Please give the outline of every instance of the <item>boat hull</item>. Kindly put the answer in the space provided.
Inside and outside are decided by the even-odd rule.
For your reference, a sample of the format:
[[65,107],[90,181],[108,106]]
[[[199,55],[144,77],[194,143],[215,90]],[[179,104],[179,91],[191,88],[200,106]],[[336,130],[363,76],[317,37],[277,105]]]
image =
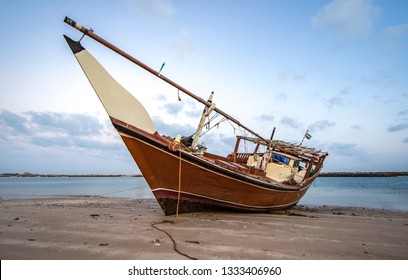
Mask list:
[[177,209],[179,213],[215,210],[222,208],[234,209],[242,211],[248,211],[263,212],[272,210],[289,208],[296,204],[303,196],[310,186],[312,179],[300,187],[290,186],[278,183],[272,183],[227,169],[212,162],[202,157],[178,150],[173,151],[169,146],[171,142],[161,137],[157,134],[150,134],[116,120],[112,121],[142,173],[156,198],[166,215],[176,214]]

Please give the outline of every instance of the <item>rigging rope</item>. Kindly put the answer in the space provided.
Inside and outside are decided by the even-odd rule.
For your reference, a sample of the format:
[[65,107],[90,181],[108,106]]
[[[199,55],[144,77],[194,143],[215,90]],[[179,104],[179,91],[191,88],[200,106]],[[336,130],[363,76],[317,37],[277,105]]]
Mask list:
[[216,126],[217,126],[226,120],[226,118],[221,119],[218,123],[215,124],[211,127],[206,130],[208,131],[203,132],[200,136],[200,137],[204,135]]
[[182,164],[181,155],[181,146],[179,149],[179,170],[178,177],[179,175],[178,186],[178,195],[177,199],[176,216],[176,221],[178,220],[179,208],[180,201],[181,185],[181,162]]
[[231,126],[234,130],[234,135],[236,131],[236,129],[231,123],[228,119],[227,121]]

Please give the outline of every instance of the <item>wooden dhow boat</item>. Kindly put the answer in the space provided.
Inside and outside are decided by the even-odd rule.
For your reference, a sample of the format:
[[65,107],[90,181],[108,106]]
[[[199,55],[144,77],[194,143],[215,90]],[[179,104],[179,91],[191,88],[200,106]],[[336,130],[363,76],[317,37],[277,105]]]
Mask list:
[[[305,194],[322,169],[324,161],[328,153],[278,140],[266,139],[217,107],[212,102],[212,96],[206,101],[166,77],[95,34],[92,29],[88,29],[66,17],[64,21],[84,34],[90,37],[188,95],[204,105],[204,110],[196,132],[192,136],[182,137],[178,135],[173,138],[160,135],[148,113],[140,102],[117,82],[111,76],[91,54],[81,45],[80,41],[75,41],[64,35],[67,42],[108,114],[113,125],[118,132],[151,189],[166,216],[167,215],[190,212],[207,211],[227,208],[243,211],[263,212],[278,209],[285,209],[294,206]],[[246,136],[238,136],[234,151],[227,155],[216,155],[211,153],[202,145],[198,144],[203,128],[209,124],[206,122],[211,114],[217,114],[246,131]],[[239,152],[239,147],[242,142],[253,142],[254,150],[250,152]]]

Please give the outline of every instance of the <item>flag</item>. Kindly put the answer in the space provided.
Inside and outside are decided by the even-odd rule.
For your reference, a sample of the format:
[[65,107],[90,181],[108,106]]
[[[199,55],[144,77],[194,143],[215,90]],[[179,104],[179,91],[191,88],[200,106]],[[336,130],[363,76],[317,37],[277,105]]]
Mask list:
[[164,61],[158,73],[158,76],[160,76],[160,74],[165,65],[165,63]]
[[312,135],[307,131],[306,130],[305,137],[305,138],[309,140],[310,139],[312,138]]

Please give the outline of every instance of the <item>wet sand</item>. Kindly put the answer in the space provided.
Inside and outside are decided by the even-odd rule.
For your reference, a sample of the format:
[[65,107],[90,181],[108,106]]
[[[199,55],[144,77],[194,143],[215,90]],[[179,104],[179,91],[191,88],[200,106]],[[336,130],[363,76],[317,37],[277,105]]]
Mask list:
[[135,259],[203,259],[212,260],[249,259],[253,260],[266,259],[312,259],[316,260],[391,259],[408,259],[408,212],[389,211],[357,208],[319,207],[297,207],[291,210],[257,214],[229,212],[194,213],[165,217],[155,200],[137,200],[95,197],[64,197],[62,198],[0,201],[0,256],[1,260],[38,259],[64,259],[68,260],[97,259],[120,259],[124,260]]

